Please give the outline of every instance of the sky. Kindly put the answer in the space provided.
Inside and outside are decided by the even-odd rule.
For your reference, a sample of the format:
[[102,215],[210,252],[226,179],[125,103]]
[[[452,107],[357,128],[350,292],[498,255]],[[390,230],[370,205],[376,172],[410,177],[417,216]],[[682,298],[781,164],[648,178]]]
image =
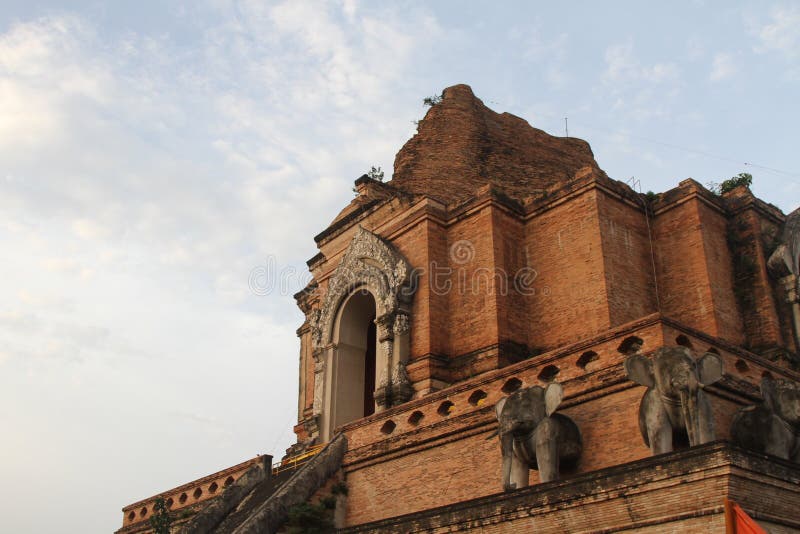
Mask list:
[[311,279],[304,263],[316,253],[313,239],[353,197],[353,180],[378,165],[390,176],[394,157],[426,111],[422,99],[464,82],[491,108],[512,113],[555,135],[569,134],[588,140],[601,167],[614,179],[639,181],[641,190],[665,191],[689,176],[705,184],[749,171],[756,195],[788,212],[800,206],[800,168],[797,127],[800,122],[800,4],[796,2],[363,2],[269,2],[217,0],[111,2],[1,0],[0,21],[0,481],[4,532],[110,532],[122,526],[122,506],[261,454],[280,456],[293,441],[292,427],[297,419],[298,328],[303,320],[291,296]]

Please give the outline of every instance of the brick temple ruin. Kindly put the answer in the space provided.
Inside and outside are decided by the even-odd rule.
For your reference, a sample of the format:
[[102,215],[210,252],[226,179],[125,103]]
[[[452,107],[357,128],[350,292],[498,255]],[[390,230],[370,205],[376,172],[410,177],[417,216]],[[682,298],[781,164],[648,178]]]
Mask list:
[[[747,515],[770,532],[800,532],[800,363],[798,359],[800,214],[788,215],[755,197],[745,185],[717,195],[689,178],[665,193],[643,195],[603,173],[586,141],[553,137],[513,115],[491,111],[463,84],[446,89],[395,158],[393,179],[385,183],[364,176],[355,181],[357,195],[315,239],[320,252],[307,262],[314,281],[294,297],[307,318],[297,331],[300,341],[297,441],[278,466],[267,455],[161,494],[171,505],[180,532],[272,533],[282,531],[290,507],[327,498],[336,527],[341,532],[653,532],[724,532]],[[156,496],[125,507],[121,533],[147,531]],[[528,408],[537,409],[535,434],[512,430]],[[575,429],[572,456],[566,455],[565,420]],[[551,452],[559,457],[545,483],[539,480]],[[543,432],[544,422],[558,419],[561,430]],[[499,444],[508,431],[515,434],[506,450]]]

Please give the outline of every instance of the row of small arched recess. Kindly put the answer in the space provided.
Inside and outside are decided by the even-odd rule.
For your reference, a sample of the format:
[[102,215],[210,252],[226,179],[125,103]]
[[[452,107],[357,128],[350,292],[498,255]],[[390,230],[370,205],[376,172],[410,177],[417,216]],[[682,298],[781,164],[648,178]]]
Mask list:
[[[536,377],[542,382],[547,383],[553,382],[561,370],[558,366],[551,364],[545,366]],[[589,364],[599,359],[598,352],[589,350],[582,353],[577,359],[574,364],[581,369],[586,370]],[[636,346],[641,347],[644,343],[642,339],[635,336],[631,336],[624,339],[617,350],[621,353],[627,354]],[[508,396],[522,386],[522,382],[519,378],[511,377],[504,384],[500,390]],[[485,391],[478,389],[471,394],[468,399],[469,404],[473,406],[480,406],[488,396]],[[444,400],[437,409],[437,413],[444,418],[451,415],[455,405],[451,400]],[[407,418],[407,423],[413,427],[418,427],[425,416],[422,411],[416,410]],[[398,426],[393,420],[388,420],[380,427],[380,432],[386,435],[392,434]],[[693,345],[687,336],[680,334],[674,341],[678,345],[693,349]],[[735,364],[736,369],[741,375],[750,370],[748,364],[742,359],[738,359]],[[706,352],[719,353],[718,349],[710,346]],[[770,374],[766,370],[764,374]]]
[[[148,515],[152,513],[152,505],[155,503],[150,503],[151,509],[146,505],[137,511],[132,509],[127,515],[128,522],[133,522],[138,519],[139,520],[145,519]],[[182,492],[180,495],[172,496],[166,499],[166,504],[169,509],[175,507],[176,501],[181,507],[187,504],[190,495],[186,492]],[[192,502],[197,502],[202,499],[204,492],[202,487],[197,487],[191,494],[193,499]],[[210,484],[207,489],[206,498],[216,494],[220,486],[216,481]],[[235,480],[233,476],[228,476],[222,483],[222,487],[227,487],[232,484]]]
[[[477,389],[471,393],[467,400],[470,405],[474,407],[481,406],[489,395],[482,389]],[[512,393],[522,386],[522,381],[516,377],[512,377],[506,381],[501,389],[503,393],[508,394]],[[445,400],[439,406],[435,412],[442,417],[447,417],[451,415],[456,405],[451,400]],[[418,427],[426,415],[421,410],[414,410],[407,419],[407,423],[413,427]],[[387,435],[393,433],[397,426],[393,420],[389,420],[384,423],[380,429],[382,433]]]
[[[744,359],[738,358],[734,364],[734,367],[738,373],[738,374],[743,375],[750,371],[750,367]],[[682,334],[675,337],[675,342],[677,345],[686,347],[690,349],[695,350],[694,346],[690,339]],[[705,352],[713,353],[719,355],[720,355],[720,351],[711,345]],[[772,376],[769,371],[763,371],[760,376]]]
[[[624,354],[628,354],[629,348],[634,345],[643,346],[643,341],[635,336],[630,336],[623,341],[617,350]],[[588,351],[581,356],[576,363],[580,367],[585,368],[588,363],[597,359],[597,354],[592,351]],[[683,346],[692,350],[695,350],[694,344],[686,335],[680,334],[674,340],[676,345]],[[744,359],[740,358],[735,361],[734,367],[740,375],[747,373],[751,368]],[[705,352],[713,353],[719,355],[721,354],[717,348],[710,346]],[[764,371],[761,376],[772,376],[768,371]]]

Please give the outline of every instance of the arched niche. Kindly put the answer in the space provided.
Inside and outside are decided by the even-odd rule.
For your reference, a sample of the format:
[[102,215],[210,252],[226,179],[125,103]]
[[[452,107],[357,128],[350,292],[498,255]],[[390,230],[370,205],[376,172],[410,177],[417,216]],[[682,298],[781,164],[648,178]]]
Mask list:
[[[364,288],[356,290],[345,299],[336,316],[333,332],[333,353],[327,369],[326,386],[327,396],[324,426],[333,428],[362,417],[370,415],[376,412],[375,391],[379,379],[377,362],[379,350],[376,333],[376,304],[373,294]],[[386,365],[385,361],[386,355],[381,353],[382,367]]]
[[[320,307],[310,313],[311,338],[315,364],[313,421],[310,427],[311,435],[319,435],[324,442],[331,438],[336,427],[368,414],[369,383],[371,376],[366,374],[367,316],[372,314],[375,336],[374,411],[378,412],[409,400],[414,393],[405,368],[409,355],[409,310],[414,288],[412,271],[407,261],[393,246],[371,232],[359,226],[340,263],[329,280]],[[354,389],[357,393],[344,393]]]

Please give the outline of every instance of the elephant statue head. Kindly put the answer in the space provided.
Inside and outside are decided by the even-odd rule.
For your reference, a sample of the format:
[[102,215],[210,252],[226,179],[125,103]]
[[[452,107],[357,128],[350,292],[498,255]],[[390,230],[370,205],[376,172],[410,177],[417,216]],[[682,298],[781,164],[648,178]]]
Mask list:
[[731,437],[733,442],[747,449],[774,455],[787,460],[800,462],[800,383],[780,378],[776,379],[766,376],[761,381],[762,404],[741,408],[734,417],[731,428]]
[[500,440],[503,460],[502,467],[502,482],[504,490],[508,491],[527,486],[529,469],[538,469],[542,483],[557,479],[560,461],[576,461],[582,449],[580,433],[574,422],[564,415],[555,413],[563,398],[563,390],[560,384],[553,382],[545,388],[535,386],[519,389],[501,400],[494,407],[499,424],[497,433]]
[[714,440],[713,417],[709,400],[703,391],[703,387],[714,383],[722,377],[723,369],[721,357],[708,352],[696,361],[688,348],[679,346],[658,348],[651,359],[643,355],[632,355],[625,360],[625,369],[628,377],[633,381],[648,388],[640,404],[639,423],[644,440],[655,455],[673,450],[673,432],[685,433],[690,447]]

